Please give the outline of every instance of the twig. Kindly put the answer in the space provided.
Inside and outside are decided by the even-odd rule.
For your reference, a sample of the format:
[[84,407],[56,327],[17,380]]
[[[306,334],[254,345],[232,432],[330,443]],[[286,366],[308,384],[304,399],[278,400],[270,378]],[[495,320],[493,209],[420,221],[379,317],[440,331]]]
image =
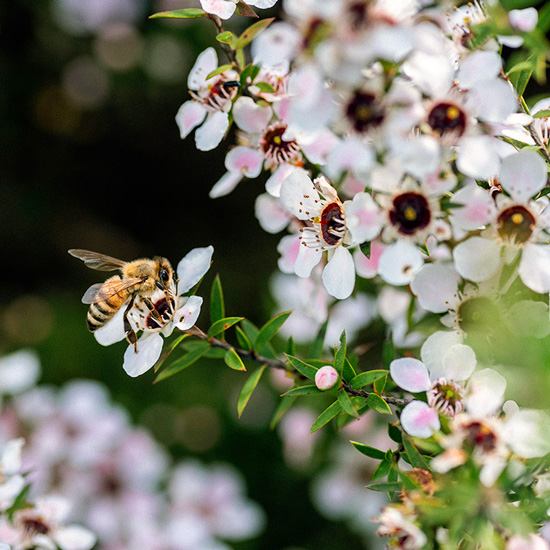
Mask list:
[[[257,354],[254,350],[248,351],[236,348],[227,342],[214,337],[210,337],[197,327],[195,326],[185,332],[202,340],[209,342],[212,346],[228,350],[232,349],[243,359],[251,360],[267,366],[273,368],[290,372],[298,379],[305,380],[305,377],[299,372],[290,370],[288,364],[284,361],[266,357]],[[352,388],[349,384],[344,383],[343,388],[348,394],[365,398],[369,397],[369,392]],[[389,404],[401,406],[405,405],[410,402],[410,399],[406,399],[389,396],[379,396]]]
[[[240,72],[242,69],[234,51],[229,45],[222,42],[220,44],[229,61],[234,65],[236,69]],[[208,18],[213,21],[214,25],[216,26],[216,30],[219,35],[225,32],[222,19],[214,14],[208,14]]]

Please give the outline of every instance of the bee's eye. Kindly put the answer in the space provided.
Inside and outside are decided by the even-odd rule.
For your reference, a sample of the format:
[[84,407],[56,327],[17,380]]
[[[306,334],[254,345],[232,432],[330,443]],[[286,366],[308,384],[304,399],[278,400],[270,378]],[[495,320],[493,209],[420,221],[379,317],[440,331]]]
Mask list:
[[169,276],[167,271],[165,268],[161,268],[159,272],[159,276],[161,280],[165,283],[168,282],[169,278]]

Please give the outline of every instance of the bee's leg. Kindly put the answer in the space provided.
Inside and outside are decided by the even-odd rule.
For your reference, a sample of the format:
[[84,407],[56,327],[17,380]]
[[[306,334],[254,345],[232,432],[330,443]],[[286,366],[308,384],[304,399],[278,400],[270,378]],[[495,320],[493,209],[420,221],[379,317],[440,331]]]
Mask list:
[[158,311],[155,307],[153,303],[146,297],[142,297],[142,300],[146,306],[150,311],[152,316],[156,321],[163,322],[162,318]]
[[135,295],[132,295],[129,303],[125,310],[123,317],[124,326],[124,330],[126,334],[126,338],[128,342],[134,346],[134,350],[137,354],[137,337],[136,333],[132,327],[130,322],[128,318],[128,315],[134,304],[135,299]]

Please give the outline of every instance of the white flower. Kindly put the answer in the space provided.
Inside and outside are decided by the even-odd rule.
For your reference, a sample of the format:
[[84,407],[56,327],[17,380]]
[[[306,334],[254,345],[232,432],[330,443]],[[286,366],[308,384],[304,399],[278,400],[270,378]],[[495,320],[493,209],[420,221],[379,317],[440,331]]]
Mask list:
[[[508,261],[513,260],[517,252],[521,252],[519,267],[519,275],[524,284],[534,292],[545,293],[550,292],[550,272],[548,268],[550,261],[550,247],[546,244],[550,220],[545,210],[547,204],[543,201],[534,201],[530,199],[545,186],[547,181],[546,165],[540,156],[533,151],[523,150],[505,158],[502,163],[499,179],[503,189],[509,193],[510,198],[499,195],[496,209],[488,208],[484,194],[470,193],[470,202],[461,209],[465,211],[456,222],[466,225],[464,219],[475,217],[480,222],[490,223],[489,229],[480,236],[473,236],[458,244],[452,252],[457,272],[466,279],[476,283],[488,280],[497,273],[503,262],[503,249],[509,251]],[[467,215],[475,210],[484,214],[480,217]]]
[[14,502],[25,486],[25,481],[21,473],[21,452],[24,442],[22,438],[9,440],[1,449],[0,460],[0,513],[10,507]]
[[63,525],[69,511],[69,503],[61,497],[55,496],[39,497],[33,507],[19,510],[14,514],[14,525],[23,533],[23,548],[35,546],[47,550],[56,550],[57,546],[65,550],[89,550],[96,544],[96,536],[89,530],[76,525]]
[[339,299],[344,299],[350,296],[355,284],[355,265],[351,254],[347,248],[343,246],[347,231],[345,210],[334,188],[323,178],[319,178],[313,183],[306,173],[300,170],[296,170],[285,179],[281,187],[281,202],[285,208],[300,220],[307,220],[312,224],[301,229],[301,246],[294,264],[294,271],[297,275],[307,277],[320,260],[324,251],[330,251],[330,258],[323,271],[322,280],[329,294]]
[[216,148],[223,138],[229,126],[229,118],[228,114],[232,106],[232,100],[237,93],[238,81],[238,74],[230,69],[207,80],[207,75],[218,67],[218,61],[216,51],[210,46],[199,55],[188,77],[188,86],[192,99],[182,104],[176,116],[176,122],[180,130],[180,136],[183,140],[194,128],[201,125],[194,136],[198,150],[207,151]]
[[416,437],[427,438],[440,427],[438,412],[447,416],[453,416],[463,410],[464,404],[464,387],[460,383],[469,378],[476,367],[476,359],[474,351],[468,346],[457,344],[448,349],[443,358],[444,372],[431,377],[429,372],[423,362],[413,358],[402,358],[394,360],[390,365],[390,371],[393,381],[407,391],[414,393],[427,392],[428,403],[415,400],[405,406],[401,415],[401,424],[406,432]]
[[[201,6],[203,10],[224,19],[229,19],[234,14],[238,0],[200,0]],[[261,9],[266,9],[271,7],[275,4],[277,0],[250,0],[246,3]]]
[[[189,330],[195,323],[200,313],[203,298],[196,296],[184,297],[183,295],[199,282],[209,269],[214,248],[210,247],[192,249],[181,261],[177,267],[178,283],[173,302],[165,313],[167,300],[165,292],[160,290],[155,291],[150,299],[158,311],[163,311],[163,324],[152,318],[151,311],[144,305],[137,303],[127,316],[137,331],[143,331],[137,342],[136,346],[130,345],[125,352],[123,367],[128,374],[133,377],[139,376],[151,368],[159,358],[162,350],[163,342],[161,335],[169,336],[175,328],[181,331]],[[105,326],[95,332],[96,338],[102,345],[108,345],[121,340],[125,337],[122,308]]]

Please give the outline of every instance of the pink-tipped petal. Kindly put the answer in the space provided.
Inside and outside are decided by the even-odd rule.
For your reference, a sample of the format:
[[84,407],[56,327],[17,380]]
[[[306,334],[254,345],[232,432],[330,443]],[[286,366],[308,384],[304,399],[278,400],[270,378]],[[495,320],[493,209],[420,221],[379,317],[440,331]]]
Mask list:
[[420,360],[413,358],[406,357],[397,359],[391,362],[390,367],[390,374],[395,383],[405,390],[413,393],[417,393],[426,391],[431,387],[431,383],[428,371],[426,367]]
[[419,401],[413,401],[405,406],[401,414],[400,420],[403,428],[408,434],[414,437],[425,438],[431,437],[434,431],[437,431],[440,427],[440,423],[437,411],[433,409],[423,402]]

